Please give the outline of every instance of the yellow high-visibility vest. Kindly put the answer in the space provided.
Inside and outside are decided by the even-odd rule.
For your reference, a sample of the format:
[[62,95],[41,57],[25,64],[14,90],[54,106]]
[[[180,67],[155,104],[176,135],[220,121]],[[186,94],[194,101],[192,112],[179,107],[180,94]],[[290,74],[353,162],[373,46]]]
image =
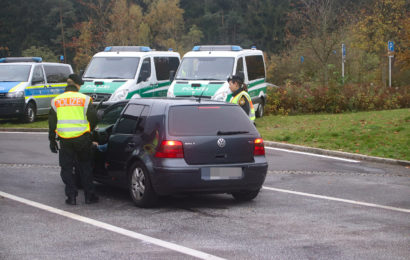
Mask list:
[[81,93],[77,92],[68,91],[58,96],[52,100],[51,104],[52,108],[56,111],[57,117],[57,126],[56,131],[57,135],[63,138],[74,138],[82,135],[87,132],[90,132],[90,126],[86,115],[88,107],[91,102],[91,98]]
[[249,115],[248,115],[250,120],[253,122],[254,122],[256,118],[255,116],[255,112],[253,104],[249,95],[246,91],[241,91],[241,92],[231,99],[230,103],[238,104],[239,101],[242,96],[243,96],[248,100],[250,107]]

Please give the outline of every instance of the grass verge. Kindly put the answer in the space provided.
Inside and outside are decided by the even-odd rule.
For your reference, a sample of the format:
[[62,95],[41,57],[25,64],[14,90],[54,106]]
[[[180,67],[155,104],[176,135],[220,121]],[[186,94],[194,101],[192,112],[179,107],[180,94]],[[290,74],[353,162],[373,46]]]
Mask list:
[[410,109],[392,110],[364,112],[337,114],[321,114],[307,115],[285,116],[266,116],[256,121],[257,127],[263,138],[267,140],[340,151],[404,160],[410,160]]

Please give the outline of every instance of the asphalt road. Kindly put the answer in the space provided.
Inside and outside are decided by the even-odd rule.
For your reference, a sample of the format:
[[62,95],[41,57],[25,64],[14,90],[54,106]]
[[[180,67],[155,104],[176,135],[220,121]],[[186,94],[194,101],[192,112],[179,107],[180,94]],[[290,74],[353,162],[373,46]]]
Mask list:
[[205,195],[166,197],[153,209],[141,209],[134,206],[126,191],[103,185],[96,185],[101,203],[85,206],[82,194],[78,197],[79,206],[64,205],[64,187],[60,179],[57,155],[49,153],[47,135],[43,133],[0,133],[0,259],[191,259],[199,258],[210,259],[410,259],[410,169],[400,166],[322,157],[267,148],[266,155],[269,162],[269,173],[261,193],[253,202],[238,203],[228,195]]

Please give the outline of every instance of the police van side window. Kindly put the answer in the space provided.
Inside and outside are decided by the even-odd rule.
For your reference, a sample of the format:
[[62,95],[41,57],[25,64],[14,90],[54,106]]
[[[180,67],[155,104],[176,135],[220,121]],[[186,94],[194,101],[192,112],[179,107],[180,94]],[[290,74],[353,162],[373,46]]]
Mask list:
[[33,73],[32,82],[32,84],[43,84],[45,83],[44,78],[43,70],[42,70],[41,66],[37,65],[39,66],[35,66]]
[[145,58],[141,66],[140,72],[137,83],[144,81],[145,81],[150,78],[151,74],[151,63],[150,58]]
[[241,56],[237,61],[237,65],[235,74],[237,75],[240,74],[244,74],[243,63],[243,59]]
[[141,114],[144,109],[144,105],[129,104],[124,112],[116,126],[115,133],[124,134],[132,134],[136,132],[141,126],[140,125],[141,117],[140,119]]
[[264,67],[263,58],[261,55],[255,55],[253,56],[248,56],[245,58],[246,62],[246,65],[248,73],[248,77],[249,81],[257,79],[264,78],[265,76],[265,71]]
[[48,65],[44,65],[44,69],[46,74],[47,82],[50,83],[57,83],[66,82],[66,81],[68,77],[71,72],[69,68],[66,66],[58,66]]
[[156,72],[156,76],[158,81],[165,80],[169,80],[170,75],[170,71],[176,71],[179,65],[179,59],[176,57],[154,57],[154,61]]

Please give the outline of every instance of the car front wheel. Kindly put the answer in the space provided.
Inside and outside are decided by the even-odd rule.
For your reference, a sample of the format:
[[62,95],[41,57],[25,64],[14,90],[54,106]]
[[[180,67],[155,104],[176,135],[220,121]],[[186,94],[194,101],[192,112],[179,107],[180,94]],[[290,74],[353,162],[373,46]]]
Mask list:
[[258,195],[259,191],[260,190],[255,190],[257,191],[244,191],[236,192],[232,193],[232,195],[236,200],[241,201],[249,201],[254,199]]
[[27,123],[31,123],[35,121],[36,117],[36,108],[33,102],[29,102],[31,103],[28,103],[25,109],[24,114],[22,118],[23,121]]
[[131,197],[136,206],[146,208],[151,207],[155,205],[157,201],[157,196],[151,185],[149,177],[148,172],[143,164],[137,161],[130,169],[129,180],[129,189]]

